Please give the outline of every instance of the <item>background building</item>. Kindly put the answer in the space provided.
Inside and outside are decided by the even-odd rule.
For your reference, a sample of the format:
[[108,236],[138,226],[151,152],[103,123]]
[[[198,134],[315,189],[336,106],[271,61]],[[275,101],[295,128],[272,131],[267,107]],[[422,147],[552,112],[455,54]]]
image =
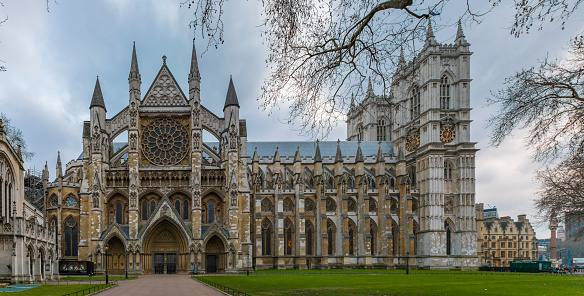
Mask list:
[[483,214],[483,204],[478,203],[477,206],[477,231],[479,248],[477,248],[481,264],[493,267],[509,267],[510,262],[515,261],[523,261],[538,260],[538,242],[536,238],[536,234],[531,224],[525,215],[519,215],[516,222],[508,216],[497,218],[484,218]]
[[[13,147],[8,140],[1,119],[0,122],[0,222],[2,226],[0,230],[0,280],[12,282],[28,282],[55,279],[58,273],[57,269],[58,257],[55,242],[55,229],[47,226],[47,222],[42,208],[38,208],[35,203],[35,194],[30,193],[35,186],[25,186],[25,182],[38,185],[33,176],[25,174],[24,163],[20,149]],[[41,183],[40,189],[42,198],[44,191]]]

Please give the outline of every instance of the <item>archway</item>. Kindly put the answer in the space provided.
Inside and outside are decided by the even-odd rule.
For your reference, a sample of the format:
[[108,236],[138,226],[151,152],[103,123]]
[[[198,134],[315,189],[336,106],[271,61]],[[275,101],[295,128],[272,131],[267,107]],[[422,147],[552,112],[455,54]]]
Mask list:
[[186,273],[188,270],[188,253],[186,247],[186,240],[182,232],[175,224],[165,218],[152,228],[146,236],[144,243],[144,252],[142,255],[143,266],[145,273],[169,274],[180,273]]
[[222,240],[216,235],[213,235],[207,242],[205,249],[205,265],[207,273],[213,273],[222,272],[225,270],[226,258],[225,246]]
[[123,242],[116,236],[112,236],[107,243],[108,245],[108,250],[107,255],[108,253],[107,264],[108,272],[112,274],[123,274],[125,271],[126,260],[125,255],[125,248]]

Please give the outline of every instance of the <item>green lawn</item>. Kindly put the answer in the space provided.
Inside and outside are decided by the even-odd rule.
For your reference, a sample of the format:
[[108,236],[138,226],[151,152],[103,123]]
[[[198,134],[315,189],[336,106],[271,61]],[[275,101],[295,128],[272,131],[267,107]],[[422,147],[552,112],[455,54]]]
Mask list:
[[341,270],[321,271],[270,271],[255,272],[253,276],[208,276],[204,279],[253,295],[293,295],[297,294],[314,295],[473,295],[579,295],[584,295],[584,277],[578,276],[564,276],[529,274],[490,273],[466,272],[413,271],[410,275],[404,275],[405,271],[385,270]]
[[92,287],[99,285],[79,284],[73,285],[44,285],[30,289],[20,292],[10,292],[0,293],[0,295],[23,296],[23,295],[30,296],[60,296],[64,294],[70,293],[83,290]]
[[[62,277],[61,276],[60,281],[105,281],[105,276],[96,276],[92,277],[84,276],[70,276],[68,277]],[[109,276],[109,280],[126,280],[125,276]],[[138,277],[132,276],[128,276],[128,280],[135,279]]]

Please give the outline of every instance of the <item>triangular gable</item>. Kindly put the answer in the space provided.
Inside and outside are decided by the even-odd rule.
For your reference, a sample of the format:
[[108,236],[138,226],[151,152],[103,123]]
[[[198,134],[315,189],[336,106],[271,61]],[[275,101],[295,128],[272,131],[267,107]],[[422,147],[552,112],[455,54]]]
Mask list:
[[145,234],[149,228],[158,223],[159,220],[166,218],[175,222],[178,226],[184,233],[187,237],[191,237],[192,233],[190,229],[186,227],[179,214],[173,206],[171,201],[167,197],[163,197],[158,203],[154,211],[146,222],[144,226],[137,236],[142,239]]
[[166,64],[163,64],[154,81],[151,85],[142,102],[142,106],[165,106],[169,107],[178,106],[187,106],[188,102],[184,94]]

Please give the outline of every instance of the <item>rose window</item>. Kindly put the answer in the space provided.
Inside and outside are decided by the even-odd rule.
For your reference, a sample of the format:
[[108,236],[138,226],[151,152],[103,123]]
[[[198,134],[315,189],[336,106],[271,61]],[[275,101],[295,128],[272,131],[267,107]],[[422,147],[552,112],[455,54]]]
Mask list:
[[179,163],[187,154],[189,141],[188,142],[187,129],[179,123],[179,121],[172,119],[157,119],[149,124],[143,132],[142,145],[142,150],[145,157],[151,162],[158,165],[171,165]]

